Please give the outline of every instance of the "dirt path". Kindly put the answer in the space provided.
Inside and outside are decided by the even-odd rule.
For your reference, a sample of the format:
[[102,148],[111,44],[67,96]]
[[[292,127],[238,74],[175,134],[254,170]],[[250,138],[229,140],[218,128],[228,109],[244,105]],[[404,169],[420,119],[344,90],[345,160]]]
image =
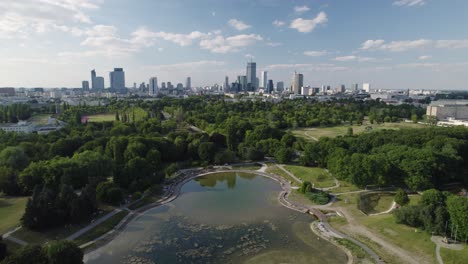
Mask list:
[[344,226],[346,233],[350,234],[354,234],[366,237],[378,244],[382,247],[389,253],[397,257],[403,262],[399,263],[415,263],[413,264],[433,263],[433,261],[413,255],[412,253],[397,246],[391,243],[386,241],[379,236],[362,225],[354,218],[352,214],[348,212],[346,208],[342,207],[335,207],[335,209],[339,210],[344,216],[347,220],[348,224]]
[[371,214],[367,215],[369,216],[375,216],[389,213],[393,211],[396,207],[397,205],[395,201],[393,201],[392,204],[389,209],[383,212]]

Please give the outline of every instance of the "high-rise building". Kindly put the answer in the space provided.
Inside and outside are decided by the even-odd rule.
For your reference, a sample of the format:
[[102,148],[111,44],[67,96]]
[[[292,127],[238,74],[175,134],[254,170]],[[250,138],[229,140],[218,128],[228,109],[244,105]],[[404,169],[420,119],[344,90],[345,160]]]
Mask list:
[[187,90],[191,90],[191,77],[187,77],[186,79],[186,83],[185,87]]
[[356,84],[352,84],[351,88],[353,92],[354,91],[358,91],[358,87],[359,87],[357,83]]
[[241,75],[242,76],[238,76],[237,82],[240,84],[240,88],[241,90],[239,91],[245,91],[247,87],[247,77],[245,75]]
[[267,88],[267,71],[262,71],[261,74],[260,84],[259,87],[261,88],[265,88],[263,89]]
[[89,85],[89,81],[85,81],[87,80],[83,81],[82,82],[82,90],[85,91],[89,91],[89,87],[90,89]]
[[158,94],[158,88],[157,77],[153,77],[149,79],[149,94],[150,96],[154,96]]
[[96,71],[93,69],[91,72],[91,87],[94,91],[96,89],[96,85],[95,81],[96,77]]
[[295,94],[300,94],[301,92],[301,88],[303,85],[303,74],[302,74],[295,72],[293,76],[292,85],[292,92]]
[[247,90],[251,91],[255,91],[257,88],[256,66],[256,63],[254,62],[250,62],[248,63],[247,64],[246,76],[247,80]]
[[276,90],[278,93],[282,93],[284,90],[284,82],[280,81],[281,82],[277,82],[276,89]]
[[266,90],[267,93],[271,94],[273,91],[273,80],[268,80]]
[[341,85],[337,88],[337,92],[340,93],[345,93],[346,89],[345,85],[343,84]]
[[122,68],[114,68],[114,71],[110,72],[110,86],[111,90],[117,93],[121,93],[123,94],[127,92],[126,90],[125,83],[125,73]]
[[223,88],[224,92],[229,92],[229,77],[227,76],[226,75],[225,80],[223,84]]
[[370,93],[371,86],[370,83],[363,83],[363,89],[366,93]]
[[163,82],[161,84],[161,89],[166,89],[166,84],[167,83]]
[[95,89],[93,90],[98,91],[102,91],[105,89],[104,78],[99,76],[98,76],[96,77],[95,78]]

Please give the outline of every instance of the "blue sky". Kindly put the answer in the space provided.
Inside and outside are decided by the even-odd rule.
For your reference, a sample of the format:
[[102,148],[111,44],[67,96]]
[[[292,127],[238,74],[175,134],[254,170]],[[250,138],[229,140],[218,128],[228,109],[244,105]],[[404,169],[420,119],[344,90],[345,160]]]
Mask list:
[[267,70],[273,82],[284,81],[288,85],[295,70],[304,74],[305,84],[313,86],[370,82],[374,88],[391,89],[468,89],[468,1],[464,0],[286,0],[30,0],[0,1],[0,86],[31,87],[79,87],[82,81],[90,78],[89,70],[95,68],[98,74],[105,77],[108,86],[108,73],[115,67],[124,67],[127,87],[147,80],[154,75],[161,81],[184,82],[185,77],[191,76],[193,85],[221,84],[227,75],[232,81],[236,76],[245,74],[245,65],[251,58],[257,62],[258,76],[261,70]]

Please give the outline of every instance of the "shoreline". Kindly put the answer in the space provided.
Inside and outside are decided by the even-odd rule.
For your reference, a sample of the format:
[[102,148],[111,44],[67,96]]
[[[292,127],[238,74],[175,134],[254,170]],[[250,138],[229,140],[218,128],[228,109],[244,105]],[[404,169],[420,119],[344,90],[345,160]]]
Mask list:
[[[261,171],[243,170],[220,170],[204,171],[199,169],[187,170],[181,171],[181,174],[186,176],[170,184],[166,196],[153,203],[147,205],[132,211],[110,231],[90,242],[83,244],[83,248],[89,247],[89,251],[84,253],[84,262],[91,258],[93,253],[100,248],[111,242],[111,241],[125,230],[129,223],[136,220],[150,210],[157,207],[171,202],[178,198],[182,186],[193,179],[213,174],[222,173],[247,173],[257,175],[271,179],[279,183],[282,189],[279,193],[277,199],[281,205],[291,210],[312,215],[321,223],[323,223],[325,228],[334,236],[341,237],[348,239],[348,237],[343,235],[332,228],[326,221],[326,217],[319,209],[303,205],[297,205],[289,201],[288,197],[292,190],[290,183],[283,177]],[[311,228],[313,232],[321,238],[335,245],[337,245],[320,232]],[[382,263],[376,254],[369,249],[363,248],[366,251],[370,250],[373,254],[368,252],[371,257],[378,263]],[[349,257],[349,252],[345,248],[338,246],[345,254],[348,258],[348,264],[353,262],[353,259]],[[355,244],[362,247],[359,242]],[[353,243],[354,239],[350,239]]]

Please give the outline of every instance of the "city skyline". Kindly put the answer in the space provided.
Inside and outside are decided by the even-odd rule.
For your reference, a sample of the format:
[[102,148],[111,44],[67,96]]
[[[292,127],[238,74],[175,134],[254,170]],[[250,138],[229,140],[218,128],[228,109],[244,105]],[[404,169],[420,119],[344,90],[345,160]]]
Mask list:
[[[268,78],[275,82],[284,81],[287,88],[290,84],[291,76],[296,70],[304,75],[304,85],[318,86],[323,84],[336,85],[369,82],[375,89],[466,89],[468,82],[464,73],[468,71],[468,34],[466,30],[468,3],[460,0],[448,1],[417,0],[357,1],[347,2],[327,0],[299,1],[262,0],[255,1],[237,0],[229,4],[210,0],[196,1],[141,1],[137,3],[121,0],[96,0],[42,1],[40,5],[31,1],[21,0],[14,3],[0,3],[0,38],[2,42],[0,69],[0,87],[81,87],[82,80],[89,80],[89,70],[94,69],[104,77],[117,67],[124,67],[127,84],[143,82],[153,76],[176,83],[184,83],[187,76],[192,76],[192,87],[223,83],[226,76],[232,81],[245,74],[245,64],[250,61],[256,61],[256,78],[261,77],[261,71],[268,71]],[[105,77],[106,89],[111,82]]]

